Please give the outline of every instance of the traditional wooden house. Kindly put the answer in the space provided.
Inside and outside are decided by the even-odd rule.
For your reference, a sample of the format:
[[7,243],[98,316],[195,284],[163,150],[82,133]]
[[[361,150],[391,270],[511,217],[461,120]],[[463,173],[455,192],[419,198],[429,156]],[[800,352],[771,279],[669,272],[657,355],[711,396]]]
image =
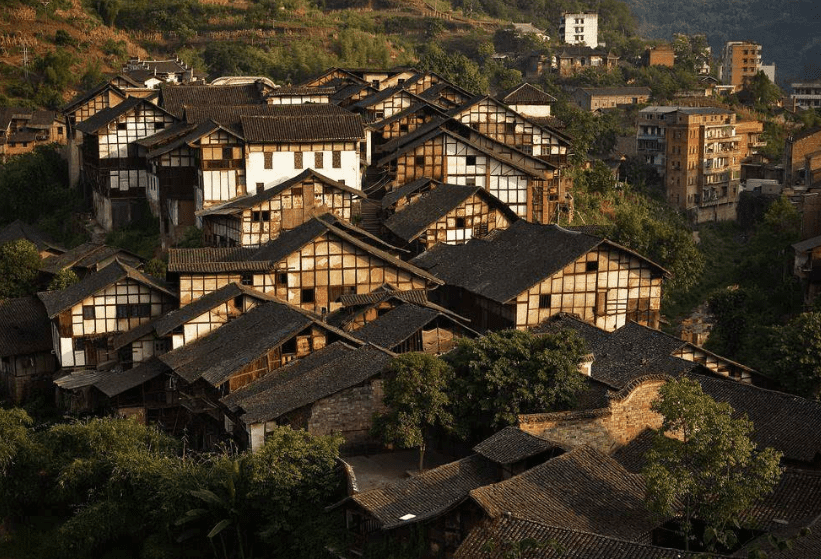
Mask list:
[[414,105],[426,102],[421,99],[421,98],[406,90],[401,86],[395,86],[387,89],[383,89],[378,92],[350,105],[348,109],[355,113],[361,114],[365,122],[369,123],[382,120],[391,117],[400,112]]
[[202,220],[205,240],[211,246],[259,247],[278,237],[281,233],[295,228],[317,215],[330,213],[338,218],[349,222],[359,215],[359,199],[363,196],[362,192],[330,179],[309,168],[295,177],[277,184],[254,195],[237,198],[224,204],[213,206],[196,214]]
[[455,122],[456,132],[434,122],[380,147],[380,153],[385,154],[375,163],[383,172],[384,176],[376,186],[383,185],[388,192],[419,178],[425,177],[448,183],[482,187],[507,205],[520,217],[535,221],[549,221],[552,216],[548,208],[557,207],[559,186],[558,169],[551,164],[518,151]]
[[497,141],[514,147],[518,150],[551,163],[557,166],[567,165],[567,158],[571,150],[571,139],[566,135],[556,130],[536,124],[492,97],[479,96],[449,113],[451,117],[492,138]]
[[472,491],[502,479],[500,469],[496,463],[479,454],[473,454],[465,458],[440,466],[392,484],[354,494],[335,506],[343,508],[350,540],[348,551],[350,555],[361,555],[371,546],[399,544],[410,539],[414,530],[424,527],[426,535],[425,557],[441,557],[453,553],[472,527],[482,519],[476,507],[468,508],[463,506]]
[[370,434],[374,413],[384,411],[382,384],[382,377],[394,355],[372,345],[357,347],[343,341],[337,341],[301,359],[294,361],[222,398],[221,403],[237,418],[247,434],[247,446],[255,452],[264,444],[268,432],[280,425],[289,425],[295,429],[303,429],[315,435],[341,434],[344,438],[343,451],[373,448],[378,444]]
[[209,120],[197,124],[182,123],[170,128],[167,132],[137,142],[146,151],[149,173],[147,192],[149,203],[160,219],[161,237],[164,249],[178,240],[188,227],[203,225],[195,213],[208,207],[246,194],[245,177],[244,141],[241,136]]
[[331,86],[319,87],[289,86],[282,86],[267,94],[266,99],[267,103],[271,105],[283,105],[313,103],[318,104],[327,104],[332,102],[331,98],[337,92],[337,88]]
[[367,84],[356,82],[351,83],[347,82],[340,82],[334,86],[336,91],[330,97],[330,102],[339,106],[346,108],[359,101],[378,92],[378,90]]
[[171,310],[176,307],[177,295],[166,285],[118,261],[114,261],[103,269],[86,277],[78,283],[62,290],[38,293],[38,297],[45,305],[47,314],[52,324],[53,348],[62,369],[92,368],[107,362],[116,361],[116,354],[112,346],[113,338],[118,335]]
[[306,87],[317,87],[329,85],[336,85],[340,83],[348,83],[346,84],[357,83],[363,85],[372,85],[367,80],[346,69],[335,67],[331,67],[323,73],[300,84]]
[[557,102],[556,98],[533,85],[528,83],[522,83],[499,95],[499,100],[516,112],[526,117],[533,118],[545,118],[551,116],[551,108]]
[[276,90],[261,80],[253,83],[234,85],[203,86],[199,85],[171,85],[162,88],[158,105],[181,120],[186,118],[186,109],[193,107],[201,108],[206,107],[222,107],[246,105],[266,105],[266,95]]
[[338,182],[354,188],[361,188],[361,156],[368,153],[366,136],[361,117],[333,105],[306,105],[269,106],[273,111],[265,116],[241,116],[242,134],[247,144],[246,169],[248,185],[256,185],[257,191],[273,186],[297,175],[306,169],[313,169]]
[[420,305],[400,300],[400,304],[389,310],[385,311],[359,328],[353,331],[353,335],[364,342],[373,344],[388,349],[394,353],[420,352],[436,355],[445,353],[453,349],[461,337],[475,338],[480,335],[466,326],[455,317],[453,313],[430,304]]
[[520,220],[482,239],[474,239],[463,245],[438,245],[410,261],[444,281],[446,285],[436,291],[438,303],[470,319],[473,327],[479,331],[531,327],[560,312],[575,313],[583,320],[606,330],[614,330],[631,320],[653,327],[659,325],[662,282],[667,273],[664,269],[630,250],[602,238],[566,230],[556,226],[539,225]]
[[448,82],[442,82],[431,86],[420,93],[419,97],[432,104],[446,111],[454,109],[461,106],[466,103],[475,96],[475,95],[455,85]]
[[200,417],[205,424],[214,423],[217,427],[216,432],[234,434],[243,438],[247,433],[243,425],[235,425],[233,416],[219,403],[219,399],[279,369],[292,361],[304,358],[337,341],[343,341],[356,347],[362,344],[349,335],[322,322],[318,316],[282,302],[269,301],[259,305],[194,342],[159,356],[160,360],[171,370],[179,393],[179,404],[191,413]]
[[195,341],[243,314],[261,303],[272,300],[271,297],[251,288],[235,283],[231,283],[198,299],[194,302],[138,326],[114,338],[112,348],[118,352],[121,366],[125,369]]
[[127,224],[137,217],[141,202],[145,200],[148,175],[145,158],[139,156],[136,141],[156,133],[175,123],[175,118],[149,101],[137,98],[129,98],[114,107],[101,111],[77,125],[77,130],[83,133],[82,158],[84,179],[91,187],[95,217],[100,225],[107,231]]
[[37,110],[21,107],[5,107],[0,110],[0,161],[4,162],[11,156],[32,152],[38,146],[56,143],[65,145],[68,141],[68,133],[66,127],[65,117],[58,112],[46,110]]
[[156,88],[163,84],[185,84],[202,81],[202,74],[190,67],[183,61],[178,58],[163,60],[142,60],[138,57],[131,57],[122,68],[122,73],[146,87]]
[[401,85],[407,90],[416,95],[419,95],[430,88],[439,84],[445,84],[454,85],[440,75],[429,71],[419,71],[409,78],[406,79]]
[[120,73],[114,76],[109,79],[109,83],[118,87],[129,97],[136,97],[145,98],[153,101],[159,96],[159,90],[152,85],[151,87],[147,86],[145,81],[141,81],[135,77]]
[[0,391],[13,403],[18,405],[38,394],[49,394],[52,389],[52,375],[57,369],[57,362],[54,355],[50,321],[42,304],[36,297],[11,298],[0,302]]
[[[398,245],[407,246],[414,256],[440,243],[462,244],[474,237],[481,237],[492,231],[505,228],[519,218],[511,209],[481,187],[446,184],[426,180],[428,187],[423,193],[419,189],[407,190],[407,195],[399,199],[391,208],[394,212],[383,223],[384,228],[399,241]],[[391,195],[403,191],[403,187]],[[389,200],[395,200],[397,196],[391,196]],[[407,204],[399,204],[410,199]]]
[[328,215],[315,217],[294,229],[281,233],[277,240],[261,248],[199,249],[172,249],[169,253],[168,273],[179,278],[181,303],[186,304],[231,282],[238,282],[275,295],[283,300],[306,309],[318,312],[330,312],[339,307],[339,296],[351,293],[368,293],[388,282],[400,289],[419,289],[441,284],[440,280],[386,252],[387,246],[374,237]]
[[41,265],[41,271],[48,276],[51,277],[63,270],[70,269],[81,279],[101,270],[116,260],[133,268],[140,268],[143,264],[143,260],[138,256],[124,249],[91,242],[87,242],[62,253],[44,258]]
[[368,124],[368,129],[371,134],[371,145],[374,150],[386,142],[413,132],[417,129],[433,121],[444,121],[447,117],[445,112],[428,103],[416,103],[388,118]]
[[65,105],[62,109],[63,114],[66,116],[68,125],[72,131],[76,125],[95,115],[102,110],[114,107],[124,101],[128,96],[121,88],[116,85],[109,82],[105,82],[88,91],[79,94]]
[[487,518],[495,519],[507,512],[528,519],[559,527],[573,529],[646,544],[652,543],[652,531],[663,523],[652,515],[645,505],[645,482],[641,475],[630,473],[610,457],[590,447],[582,445],[507,480],[470,491],[471,500],[480,506]]
[[27,240],[36,246],[41,258],[45,259],[53,256],[57,256],[66,252],[66,249],[55,243],[50,239],[40,230],[18,219],[0,229],[0,245],[13,241],[20,240]]

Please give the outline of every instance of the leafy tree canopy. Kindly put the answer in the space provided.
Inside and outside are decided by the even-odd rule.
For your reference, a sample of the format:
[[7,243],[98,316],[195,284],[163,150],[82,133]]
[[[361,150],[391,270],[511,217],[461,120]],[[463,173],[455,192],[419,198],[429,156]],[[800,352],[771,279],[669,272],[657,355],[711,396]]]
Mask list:
[[774,329],[771,360],[771,372],[782,384],[789,391],[804,397],[817,399],[821,398],[821,312],[814,311],[800,314],[785,325]]
[[425,437],[432,428],[438,427],[449,428],[452,420],[449,408],[450,401],[447,390],[453,376],[453,372],[447,363],[431,355],[420,353],[408,353],[396,357],[390,364],[388,375],[384,385],[384,402],[388,409],[386,413],[375,418],[375,429],[385,440],[406,448],[420,448],[419,471],[423,470],[424,465]]
[[[647,506],[662,518],[680,517],[686,548],[690,549],[691,539],[695,539],[702,548],[714,548],[718,545],[731,546],[734,542],[730,527],[738,525],[744,512],[771,492],[782,474],[779,465],[781,454],[770,448],[759,450],[751,439],[754,425],[745,417],[733,417],[733,410],[729,404],[717,402],[703,392],[698,382],[687,378],[667,382],[659,391],[659,397],[650,407],[663,417],[663,423],[647,456],[647,464],[642,473],[647,483]],[[705,531],[696,530],[693,523],[696,519],[706,526]]]
[[542,412],[570,408],[575,402],[576,395],[585,387],[584,376],[579,373],[578,368],[586,351],[584,342],[571,330],[539,335],[527,331],[507,330],[490,333],[479,339],[461,339],[456,349],[447,355],[456,375],[452,390],[452,397],[456,427],[467,438],[480,438],[484,433],[478,432],[481,425],[494,431],[516,423],[520,414]]
[[434,72],[455,84],[474,94],[484,93],[488,92],[489,84],[487,78],[483,73],[479,65],[460,53],[448,53],[438,44],[434,42],[427,45],[419,59],[418,67],[423,70]]
[[75,272],[69,268],[60,270],[52,279],[47,288],[50,291],[64,289],[79,282],[79,278]]
[[20,239],[0,244],[0,297],[20,297],[32,294],[36,289],[36,282],[41,262],[41,258],[36,246],[28,240]]

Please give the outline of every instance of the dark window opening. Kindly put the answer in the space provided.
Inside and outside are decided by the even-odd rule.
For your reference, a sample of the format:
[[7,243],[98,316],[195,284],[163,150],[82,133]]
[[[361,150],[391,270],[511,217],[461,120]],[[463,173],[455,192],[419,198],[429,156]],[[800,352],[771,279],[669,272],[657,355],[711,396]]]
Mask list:
[[241,285],[252,285],[253,283],[253,278],[252,274],[248,273],[245,273],[241,275],[241,282],[240,280]]
[[303,160],[303,153],[301,152],[294,152],[294,168],[297,169],[302,169],[304,165]]
[[301,197],[303,194],[303,189],[302,185],[297,187],[293,187],[291,190],[292,196],[297,197]]
[[82,308],[82,315],[84,320],[90,320],[95,319],[96,315],[94,306],[90,306],[84,305]]
[[117,126],[117,130],[126,130],[127,128],[127,127],[126,123],[118,123]]
[[222,158],[225,159],[232,159],[233,157],[233,148],[229,147],[223,147],[222,150]]
[[597,259],[592,261],[587,261],[586,264],[586,272],[590,272],[597,271],[598,269],[598,263]]
[[455,224],[456,228],[465,228],[465,218],[463,217],[457,217],[455,220]]
[[301,289],[301,303],[315,303],[315,290],[312,288]]
[[317,169],[322,169],[324,166],[324,152],[315,152],[314,156],[315,160],[315,165],[313,166]]
[[469,155],[467,156],[466,157],[466,165],[470,166],[474,166],[476,165],[476,161],[477,159],[475,155]]
[[295,354],[297,348],[296,337],[293,337],[282,344],[281,348],[282,354]]
[[256,193],[258,194],[264,191],[264,183],[260,182],[257,182],[256,185]]
[[425,157],[422,155],[416,155],[414,161],[416,166],[423,166],[425,163]]
[[277,274],[277,283],[281,285],[286,286],[288,285],[288,274],[286,273],[281,273]]
[[154,123],[154,127],[156,130],[160,130],[165,128],[165,122],[156,122]]
[[332,167],[335,168],[341,168],[341,152],[339,151],[333,151],[332,154]]
[[551,306],[551,294],[545,294],[539,296],[539,308],[544,308],[544,309],[552,307]]

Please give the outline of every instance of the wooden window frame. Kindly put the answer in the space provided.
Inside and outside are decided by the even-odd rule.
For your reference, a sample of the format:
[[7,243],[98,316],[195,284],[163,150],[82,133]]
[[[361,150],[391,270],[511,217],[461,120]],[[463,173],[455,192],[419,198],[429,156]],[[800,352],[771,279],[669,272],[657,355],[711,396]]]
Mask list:
[[552,300],[552,294],[539,294],[539,309],[547,309],[551,308]]
[[314,169],[324,169],[324,152],[320,151],[316,151],[318,152],[314,152]]
[[304,167],[304,161],[303,152],[299,151],[295,151],[294,154],[294,168],[297,169],[303,169]]
[[273,152],[265,152],[263,153],[264,161],[264,168],[267,169],[273,169]]
[[333,150],[332,153],[332,168],[337,168],[337,169],[342,167],[341,160],[341,151],[339,150]]
[[94,320],[96,317],[96,308],[92,305],[82,305],[82,312],[83,320]]

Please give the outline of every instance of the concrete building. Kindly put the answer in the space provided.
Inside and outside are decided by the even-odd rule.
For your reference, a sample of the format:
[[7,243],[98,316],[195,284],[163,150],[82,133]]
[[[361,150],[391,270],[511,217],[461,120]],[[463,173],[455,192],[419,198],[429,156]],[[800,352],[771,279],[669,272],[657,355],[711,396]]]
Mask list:
[[747,82],[761,70],[761,48],[759,44],[747,41],[728,41],[723,50],[720,71],[720,78],[725,85],[733,85],[736,92]]
[[817,108],[821,107],[821,79],[811,81],[791,83],[792,92],[789,97],[794,101],[796,107],[805,108]]
[[752,123],[736,123],[735,114],[728,110],[709,107],[649,107],[639,112],[637,136],[637,152],[647,163],[655,166],[658,172],[664,177],[668,201],[688,213],[695,223],[735,219],[739,190],[741,161],[760,145],[760,127]]
[[597,34],[598,30],[598,13],[563,13],[560,20],[559,29],[559,36],[564,43],[571,44],[577,44],[595,48],[598,44]]

